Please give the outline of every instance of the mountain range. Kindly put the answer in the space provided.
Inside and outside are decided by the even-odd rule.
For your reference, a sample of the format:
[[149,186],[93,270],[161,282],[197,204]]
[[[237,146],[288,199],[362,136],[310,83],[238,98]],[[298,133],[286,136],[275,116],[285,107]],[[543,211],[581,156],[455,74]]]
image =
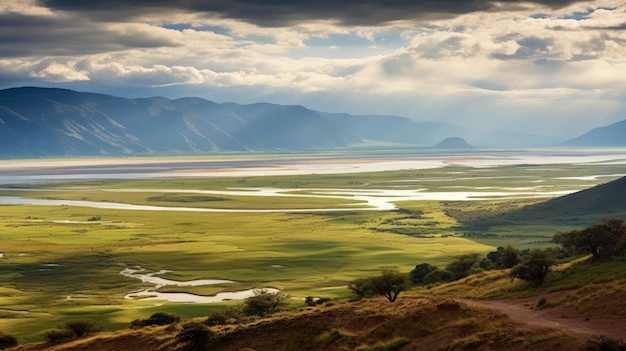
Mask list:
[[314,111],[298,105],[216,103],[202,98],[187,97],[173,100],[161,97],[131,99],[107,95],[52,88],[23,87],[0,90],[0,158],[96,156],[196,154],[233,152],[292,152],[395,145],[430,147],[451,136],[461,136],[472,141],[472,145],[505,147],[540,146],[555,145],[556,141],[550,138],[503,131],[489,134],[470,130],[445,122],[415,121],[405,117],[376,115],[362,116]]

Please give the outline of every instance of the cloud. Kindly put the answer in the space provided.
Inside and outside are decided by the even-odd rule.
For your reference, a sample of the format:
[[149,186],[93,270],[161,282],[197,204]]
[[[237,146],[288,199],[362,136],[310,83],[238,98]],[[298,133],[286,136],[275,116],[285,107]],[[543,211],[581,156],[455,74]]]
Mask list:
[[170,46],[179,46],[180,32],[141,23],[95,24],[79,17],[66,15],[51,16],[29,15],[14,13],[0,13],[0,51],[3,57],[14,57],[35,55],[44,56],[60,56],[92,54],[117,51],[138,48],[148,48]]
[[85,13],[92,18],[106,21],[135,18],[149,13],[168,11],[173,9],[193,13],[203,13],[221,18],[234,19],[262,26],[273,27],[293,26],[308,21],[333,20],[342,25],[349,26],[376,26],[403,20],[427,20],[449,18],[479,11],[499,11],[525,9],[532,5],[553,8],[558,8],[574,3],[580,0],[507,0],[495,2],[491,0],[346,0],[339,1],[333,0],[214,0],[210,1],[196,0],[180,1],[158,0],[109,0],[105,3],[97,1],[55,0],[39,0],[40,5],[56,10]]
[[465,0],[411,1],[407,0],[287,1],[218,0],[210,1],[175,1],[155,0],[135,1],[5,0],[0,7],[0,86],[60,84],[69,88],[135,96],[196,96],[244,103],[264,101],[303,105],[330,112],[398,114],[420,119],[443,119],[471,125],[513,125],[530,129],[550,124],[557,133],[564,132],[555,126],[569,118],[577,120],[567,127],[588,126],[590,112],[596,118],[622,118],[619,108],[626,108],[626,80],[621,72],[626,72],[626,31],[620,29],[626,22],[626,6],[622,0],[568,1],[507,1]]

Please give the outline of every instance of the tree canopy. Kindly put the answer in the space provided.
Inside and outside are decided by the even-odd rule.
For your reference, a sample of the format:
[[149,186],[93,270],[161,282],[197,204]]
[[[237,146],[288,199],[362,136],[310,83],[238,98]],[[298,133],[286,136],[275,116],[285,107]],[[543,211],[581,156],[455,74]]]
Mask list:
[[377,294],[385,296],[390,302],[394,302],[397,298],[400,292],[406,290],[408,287],[408,278],[406,274],[399,273],[398,271],[390,271],[385,271],[379,276],[368,278],[366,284],[366,288]]
[[529,253],[522,262],[511,269],[511,276],[527,281],[537,286],[542,284],[551,267],[557,262],[550,250],[533,249]]
[[626,224],[624,220],[611,218],[605,220],[601,223],[592,225],[580,230],[575,230],[568,232],[556,234],[553,239],[557,243],[561,245],[566,250],[573,253],[582,253],[591,254],[594,260],[615,255],[624,255],[624,251],[626,247]]

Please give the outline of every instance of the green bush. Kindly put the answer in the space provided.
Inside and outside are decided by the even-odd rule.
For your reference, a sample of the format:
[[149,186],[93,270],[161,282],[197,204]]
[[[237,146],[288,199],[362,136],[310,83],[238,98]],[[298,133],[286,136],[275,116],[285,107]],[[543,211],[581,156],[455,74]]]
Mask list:
[[331,302],[332,300],[331,298],[323,297],[324,298],[319,298],[314,302],[318,305]]
[[354,295],[359,299],[364,297],[367,293],[366,287],[366,279],[358,279],[348,284],[348,288],[352,293]]
[[512,277],[527,281],[536,286],[540,286],[549,272],[552,265],[557,263],[550,250],[543,250],[535,249],[530,251],[523,261],[512,269],[510,273]]
[[162,312],[158,312],[148,317],[150,318],[142,320],[138,319],[131,322],[131,327],[138,328],[153,325],[157,325],[161,326],[180,322],[180,316],[177,314],[173,314]]
[[446,270],[443,270],[437,269],[427,274],[424,278],[424,283],[427,284],[433,284],[449,282],[453,281],[453,277],[452,273]]
[[48,331],[46,335],[47,340],[52,343],[60,343],[83,337],[88,336],[101,331],[101,327],[90,321],[82,320],[84,321],[71,321],[62,326],[57,329]]
[[307,296],[304,301],[308,306],[315,306],[316,304],[315,299],[311,296]]
[[276,312],[281,306],[285,304],[286,296],[281,293],[273,293],[260,289],[259,289],[254,291],[254,296],[250,297],[245,300],[243,310],[246,315],[253,315],[264,316]]
[[424,263],[416,265],[414,269],[410,271],[409,275],[412,282],[412,283],[417,284],[423,284],[425,276],[434,271],[438,268],[434,266],[427,263]]
[[72,340],[76,338],[76,336],[72,330],[66,329],[55,329],[47,332],[46,333],[46,339],[51,343],[56,344],[66,342]]
[[81,337],[88,336],[95,333],[99,332],[102,328],[94,323],[93,322],[84,320],[85,321],[70,321],[65,324],[65,329],[72,331],[75,336],[79,338]]
[[457,259],[445,267],[445,270],[451,273],[454,280],[458,280],[463,278],[471,274],[475,273],[479,270],[478,266],[481,260],[479,254],[474,253],[462,255],[457,257]]
[[206,321],[204,323],[209,326],[212,326],[228,324],[241,323],[245,321],[247,317],[243,311],[238,307],[233,307],[227,309],[216,311],[210,314]]

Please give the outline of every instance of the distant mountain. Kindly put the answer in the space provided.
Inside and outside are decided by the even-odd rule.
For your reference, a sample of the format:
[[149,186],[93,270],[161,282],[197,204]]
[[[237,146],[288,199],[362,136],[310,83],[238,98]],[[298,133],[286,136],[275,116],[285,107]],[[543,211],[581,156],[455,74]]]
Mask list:
[[132,99],[63,89],[24,87],[0,90],[0,158],[41,157],[198,154],[222,152],[294,152],[354,147],[377,147],[385,145],[430,146],[450,135],[469,135],[483,146],[536,146],[530,136],[500,139],[503,133],[492,134],[481,131],[471,131],[446,122],[415,121],[405,117],[378,115],[356,116],[343,113],[328,113],[311,110],[302,106],[261,103],[246,105],[231,103],[217,103],[204,99],[190,97],[172,100],[161,97]]
[[0,91],[0,157],[82,156],[97,155],[166,154],[181,154],[214,152],[279,151],[329,149],[348,146],[359,141],[358,136],[340,129],[316,112],[303,107],[267,104],[240,105],[232,103],[219,104],[199,98],[186,98],[171,100],[162,97],[131,99],[60,89],[28,88],[14,88]]
[[569,140],[564,143],[565,146],[576,146],[599,147],[626,146],[626,120],[625,120],[603,127],[595,128],[588,132],[578,137]]
[[555,146],[562,142],[563,139],[553,137],[508,130],[494,130],[492,131],[476,130],[464,133],[456,133],[456,135],[462,135],[468,140],[472,140],[472,145],[478,147],[547,147]]
[[431,145],[451,134],[461,134],[467,132],[464,128],[445,122],[415,121],[404,117],[384,115],[371,115],[361,116],[342,113],[320,113],[321,116],[336,124],[339,128],[350,131],[363,140],[425,146]]
[[471,149],[472,147],[466,140],[460,137],[448,137],[440,142],[434,146],[435,148],[446,149]]

